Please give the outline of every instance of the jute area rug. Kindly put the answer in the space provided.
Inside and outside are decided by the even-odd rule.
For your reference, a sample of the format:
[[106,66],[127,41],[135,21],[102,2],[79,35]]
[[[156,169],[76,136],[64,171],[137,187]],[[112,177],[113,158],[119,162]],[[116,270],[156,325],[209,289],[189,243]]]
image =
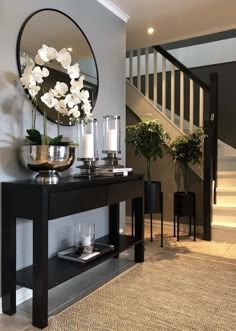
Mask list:
[[154,241],[153,243],[147,242],[145,249],[146,256],[145,263],[137,264],[133,267],[83,299],[57,315],[50,318],[48,327],[43,330],[52,331],[111,331],[141,331],[145,330],[156,331],[195,331],[232,331],[236,330],[236,261],[187,251],[173,253],[172,248],[163,249],[160,254],[159,243]]

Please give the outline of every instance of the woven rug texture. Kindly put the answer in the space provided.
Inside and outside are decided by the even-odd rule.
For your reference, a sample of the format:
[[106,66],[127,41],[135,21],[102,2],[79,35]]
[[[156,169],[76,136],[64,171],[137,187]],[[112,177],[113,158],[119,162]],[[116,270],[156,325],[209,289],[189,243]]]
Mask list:
[[48,331],[141,331],[145,330],[156,331],[236,331],[236,261],[208,255],[184,251],[173,254],[171,248],[161,251],[156,249],[160,243],[154,242],[145,244],[145,262],[136,265],[72,306],[57,315],[50,318],[48,327],[43,330]]

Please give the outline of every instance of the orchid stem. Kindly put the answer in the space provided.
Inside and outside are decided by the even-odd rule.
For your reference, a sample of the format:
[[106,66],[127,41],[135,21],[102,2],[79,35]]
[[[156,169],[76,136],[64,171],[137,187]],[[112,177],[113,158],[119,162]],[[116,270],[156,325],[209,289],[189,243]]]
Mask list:
[[59,136],[60,132],[60,114],[61,113],[57,112],[57,136]]

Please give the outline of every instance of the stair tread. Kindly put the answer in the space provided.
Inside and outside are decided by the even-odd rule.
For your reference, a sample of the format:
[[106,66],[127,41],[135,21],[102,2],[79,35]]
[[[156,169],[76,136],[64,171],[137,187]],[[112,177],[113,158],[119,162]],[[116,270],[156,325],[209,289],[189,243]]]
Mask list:
[[228,187],[224,186],[219,186],[221,187],[217,187],[216,191],[219,192],[236,192],[236,186],[229,187],[231,186]]
[[235,209],[236,211],[236,203],[234,204],[229,204],[223,203],[225,204],[217,204],[213,205],[213,208],[216,209],[222,209],[226,208],[231,209]]
[[225,176],[236,176],[236,171],[219,171],[217,172],[218,176],[218,177]]
[[212,227],[216,226],[217,227],[225,227],[236,228],[236,223],[232,222],[218,221],[213,221],[211,224]]

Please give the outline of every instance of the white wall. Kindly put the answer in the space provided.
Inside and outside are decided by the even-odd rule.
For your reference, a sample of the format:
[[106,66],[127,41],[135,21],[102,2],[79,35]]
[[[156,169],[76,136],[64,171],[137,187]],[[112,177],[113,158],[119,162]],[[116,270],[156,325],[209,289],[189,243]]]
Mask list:
[[[24,91],[19,81],[16,62],[16,43],[19,30],[26,17],[36,10],[49,7],[48,0],[33,1],[23,0],[19,2],[13,0],[5,0],[0,2],[0,11],[1,15],[0,26],[1,53],[0,72],[0,182],[31,178],[33,174],[21,166],[18,157],[18,147],[21,143],[25,135],[25,130],[31,126],[31,106],[26,99]],[[111,13],[95,0],[66,0],[50,0],[50,8],[54,8],[64,12],[76,21],[86,35],[92,46],[97,62],[99,74],[99,88],[98,99],[93,113],[99,122],[99,129],[102,129],[102,115],[115,114],[120,115],[123,129],[121,138],[122,156],[125,161],[125,51],[126,27],[124,22]],[[75,221],[89,220],[96,223],[96,237],[102,235],[107,231],[108,209],[102,208],[97,210],[63,218],[59,220],[49,221],[49,255],[53,254],[65,244],[69,244],[72,240],[72,227]],[[32,220],[18,220],[17,225],[17,268],[30,264],[32,260]],[[64,127],[61,133],[77,142],[77,128]],[[78,162],[73,165],[64,175],[78,173],[76,166]],[[56,135],[56,125],[49,123],[49,134]],[[37,123],[42,122],[42,117],[39,113]],[[101,152],[102,142],[100,138],[99,144]],[[124,209],[122,213],[124,219]]]

